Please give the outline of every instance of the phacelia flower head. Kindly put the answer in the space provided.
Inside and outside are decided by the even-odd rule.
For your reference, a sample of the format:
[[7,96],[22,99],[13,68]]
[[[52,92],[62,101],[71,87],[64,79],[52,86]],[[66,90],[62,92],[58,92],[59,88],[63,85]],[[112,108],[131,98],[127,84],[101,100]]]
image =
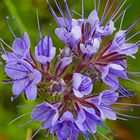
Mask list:
[[[40,129],[45,129],[47,133],[57,137],[60,140],[77,140],[80,133],[89,140],[91,134],[95,138],[96,133],[103,135],[97,128],[101,127],[113,135],[115,134],[104,125],[105,119],[113,120],[120,119],[125,120],[122,117],[140,118],[140,117],[131,116],[118,112],[120,110],[124,110],[124,108],[116,107],[118,105],[132,105],[134,104],[121,103],[119,99],[134,96],[122,86],[119,80],[122,79],[132,81],[138,83],[129,77],[129,74],[137,75],[140,73],[128,72],[127,57],[134,58],[135,53],[138,51],[138,47],[140,46],[139,41],[135,43],[130,43],[130,40],[139,33],[134,34],[127,39],[127,36],[137,23],[139,20],[135,22],[127,29],[121,29],[126,8],[122,13],[121,10],[126,1],[125,1],[115,8],[113,8],[115,0],[110,6],[109,0],[107,0],[101,19],[99,13],[101,0],[96,6],[96,0],[95,1],[95,7],[86,19],[84,13],[84,0],[82,0],[82,15],[81,15],[73,10],[73,15],[69,8],[66,0],[64,0],[64,8],[66,13],[64,13],[60,4],[55,0],[54,1],[55,5],[60,13],[60,17],[56,15],[51,4],[47,1],[50,10],[58,26],[54,31],[57,37],[65,44],[57,52],[55,46],[60,47],[52,41],[53,39],[50,34],[43,37],[40,35],[40,40],[34,48],[35,50],[35,54],[30,51],[30,41],[27,33],[21,34],[21,38],[15,36],[10,26],[9,27],[14,37],[14,42],[12,48],[1,39],[0,40],[5,46],[1,45],[1,56],[5,62],[1,64],[4,68],[7,78],[2,82],[5,84],[13,84],[12,89],[13,93],[16,97],[23,92],[27,100],[36,100],[38,97],[41,103],[35,106],[31,114],[31,121],[41,122],[41,128],[34,134],[32,138],[38,133]],[[122,16],[120,27],[118,30],[116,23]],[[38,29],[41,35],[40,29],[39,20],[37,16]],[[74,13],[81,16],[78,19],[74,18]],[[140,106],[135,104],[134,106]]]

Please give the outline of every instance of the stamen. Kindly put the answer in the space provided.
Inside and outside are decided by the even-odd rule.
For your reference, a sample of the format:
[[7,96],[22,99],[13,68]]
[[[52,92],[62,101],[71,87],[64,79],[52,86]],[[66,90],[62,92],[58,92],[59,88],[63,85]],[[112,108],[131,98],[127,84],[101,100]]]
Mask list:
[[109,140],[105,135],[98,131],[95,131],[107,140]]
[[[140,18],[130,26],[127,30],[122,37],[119,38],[118,42],[122,40],[125,36],[129,34],[129,33],[136,25],[140,20]],[[139,41],[136,43],[137,44]]]
[[12,103],[18,96],[19,95],[14,95],[16,96],[12,96],[11,99]]
[[48,0],[45,0],[48,4],[52,14],[55,20],[59,27],[61,27],[61,23],[59,22],[58,18],[51,5]]
[[17,108],[23,109],[24,108],[34,108],[36,106],[17,106]]
[[55,140],[54,136],[54,132],[52,135],[52,140]]
[[112,107],[113,110],[124,111],[128,111],[133,112],[133,108],[128,108],[130,109],[126,108],[128,109],[124,108],[118,108]]
[[[112,18],[117,11],[121,5],[122,4],[122,0],[121,0],[119,4],[114,11],[110,17],[107,23],[106,22],[106,26],[112,19]],[[114,7],[112,6],[115,4],[111,5],[111,7]],[[113,2],[114,4],[115,0]],[[111,10],[110,8],[109,10]]]
[[115,17],[120,11],[126,2],[128,0],[125,0],[117,11],[117,13],[116,11],[114,16],[113,14],[112,21],[114,17],[115,19]]
[[75,11],[76,10],[71,10],[71,11],[82,18],[82,15]]
[[127,29],[126,34],[127,35],[136,25],[140,20],[140,18],[136,21]]
[[108,6],[108,4],[110,0],[107,0],[104,10],[102,16],[100,24],[101,25],[103,21],[104,17],[105,14]]
[[15,81],[11,80],[13,81],[8,81],[0,82],[0,84],[11,84]]
[[67,2],[68,1],[64,0],[65,7],[67,18],[68,20],[72,21],[71,13],[70,13]]
[[135,104],[125,103],[117,102],[113,104],[128,106],[131,106],[140,107],[140,104]]
[[120,89],[118,89],[118,93],[119,92],[125,97],[130,98],[130,96],[125,93],[125,92]]
[[12,29],[10,25],[9,18],[7,15],[6,20],[7,24],[10,31],[14,37],[15,38],[17,38]]
[[18,125],[19,128],[23,127],[23,126],[32,122],[34,120],[30,120],[20,125]]
[[18,23],[16,18],[13,16],[12,18],[20,33],[23,38],[23,34],[21,29]]
[[111,135],[116,136],[118,136],[116,134],[104,125],[101,123],[99,123],[99,127],[100,126],[104,129],[108,131]]
[[115,24],[124,13],[125,12],[126,12],[131,5],[127,6],[116,18],[115,20],[114,18],[114,22]]
[[69,9],[68,5],[66,0],[64,0],[65,7],[68,23],[69,21],[69,25],[68,28],[70,32],[72,28],[72,17],[70,12]]
[[127,71],[128,74],[130,74],[134,75],[138,77],[140,77],[140,72],[131,72]]
[[39,17],[38,10],[36,10],[37,22],[38,30],[40,41],[42,38],[42,37],[40,25]]
[[0,66],[5,66],[1,61],[0,62]]
[[119,30],[121,30],[124,18],[126,11],[126,9],[123,13],[121,21]]
[[65,19],[61,6],[60,5],[59,6],[56,0],[54,0],[58,10],[59,10],[60,13],[64,20],[66,25],[68,24],[66,22]]
[[139,34],[140,34],[140,31],[138,31],[138,32],[134,34],[130,37],[127,39],[126,38],[126,42],[127,42],[134,37]]
[[94,8],[96,11],[96,0],[94,0]]
[[101,0],[98,0],[98,3],[97,14],[100,8],[100,6]]
[[47,138],[49,136],[50,132],[49,129],[47,133],[45,136]]
[[121,117],[117,117],[117,119],[125,121],[127,121],[129,120]]
[[5,50],[3,45],[2,44],[1,42],[0,44],[5,55],[6,54],[7,54],[6,50]]
[[138,82],[130,78],[128,80],[137,84],[140,84],[140,82]]
[[82,19],[84,19],[84,0],[82,0]]
[[42,125],[32,136],[30,140],[32,140],[38,133],[42,128]]
[[127,0],[125,0],[122,4],[122,0],[121,1],[120,3],[114,11],[113,13],[106,24],[106,25],[109,24],[110,21],[114,19],[113,18],[117,17],[116,16],[120,11]]
[[119,90],[120,90],[122,94],[123,92],[125,96],[126,95],[128,97],[133,97],[133,93],[132,95],[130,92],[120,85],[119,86]]
[[94,140],[98,140],[97,139],[95,135],[92,135],[94,139]]
[[113,0],[113,1],[110,7],[106,13],[102,20],[102,24],[103,23],[108,14],[112,8],[115,2],[115,0]]
[[83,135],[86,140],[90,140],[90,135],[87,131],[87,133]]
[[140,46],[139,42],[140,44],[140,40],[139,40],[134,44],[137,44],[137,46]]
[[132,116],[124,114],[118,112],[114,112],[117,114],[121,116],[123,116],[129,118],[140,119],[140,116]]
[[9,125],[13,123],[19,119],[27,115],[31,114],[31,112],[27,112],[29,113],[26,113],[16,118],[9,123]]
[[7,47],[11,50],[13,51],[13,49],[4,41],[0,38],[0,41]]

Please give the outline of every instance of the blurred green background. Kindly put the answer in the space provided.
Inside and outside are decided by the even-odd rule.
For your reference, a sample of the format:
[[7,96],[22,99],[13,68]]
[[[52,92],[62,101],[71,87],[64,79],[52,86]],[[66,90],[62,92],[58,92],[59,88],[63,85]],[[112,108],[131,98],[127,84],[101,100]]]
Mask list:
[[[2,38],[10,45],[12,45],[13,37],[9,31],[6,22],[5,17],[8,16],[10,17],[10,23],[16,35],[20,36],[19,32],[12,19],[12,16],[15,16],[20,26],[22,31],[26,31],[29,35],[31,40],[31,46],[33,50],[38,40],[38,32],[36,18],[36,8],[39,13],[40,22],[44,35],[48,33],[51,27],[51,35],[54,42],[54,46],[58,49],[64,46],[61,41],[58,40],[54,33],[54,29],[56,25],[50,12],[48,6],[44,0],[0,0],[0,38]],[[30,135],[34,133],[38,129],[40,124],[35,122],[32,122],[20,128],[18,126],[30,120],[30,116],[28,115],[13,123],[9,125],[9,122],[18,116],[31,111],[31,109],[22,108],[18,108],[18,106],[24,106],[34,105],[40,102],[38,101],[34,102],[30,101],[26,101],[22,95],[17,98],[14,102],[11,102],[12,93],[11,90],[11,85],[4,85],[0,84],[0,140],[29,140]],[[130,119],[127,121],[108,121],[107,119],[106,125],[118,135],[116,138],[111,137],[111,135],[107,133],[107,131],[100,130],[109,138],[113,140],[113,139],[120,140],[140,140],[140,119]],[[127,29],[135,20],[139,18],[140,14],[140,0],[128,0],[125,7],[130,4],[132,4],[126,13],[126,15],[123,24],[123,29]],[[136,103],[140,103],[140,85],[130,82],[121,81],[122,85],[128,89],[132,89],[137,96],[132,99],[126,99],[122,102]],[[140,50],[136,56],[136,60],[128,58],[128,66],[130,71],[140,71]],[[71,9],[73,9],[80,13],[81,11],[81,0],[68,0]],[[94,7],[93,0],[85,0],[85,15],[87,16]],[[42,130],[35,136],[34,140],[42,140],[46,139],[48,140],[53,138],[51,137],[46,138],[43,136],[47,133]],[[135,107],[133,112],[122,112],[131,115],[140,115],[140,108]],[[138,24],[129,35],[129,36],[136,32],[140,30],[140,22]],[[3,69],[1,66],[0,71],[0,82],[5,78]],[[101,0],[101,4],[100,13],[102,13],[106,0]],[[139,41],[140,35],[131,40],[133,42]],[[58,13],[53,1],[50,0],[51,3],[56,12]],[[96,139],[103,140],[104,138],[98,135]],[[116,7],[120,0],[116,0],[114,8]],[[140,82],[140,78],[136,77],[132,77],[136,80]],[[115,26],[119,27],[119,21]],[[114,0],[110,0],[110,5]],[[79,140],[81,140],[84,138],[79,137]],[[59,2],[62,3],[62,1]]]

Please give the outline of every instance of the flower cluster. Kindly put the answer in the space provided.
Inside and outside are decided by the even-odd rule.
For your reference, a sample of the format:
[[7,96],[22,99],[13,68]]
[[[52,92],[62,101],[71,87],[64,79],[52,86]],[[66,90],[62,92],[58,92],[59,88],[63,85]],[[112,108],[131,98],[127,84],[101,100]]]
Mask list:
[[[48,134],[56,134],[59,140],[77,140],[79,133],[83,134],[84,136],[88,136],[89,133],[93,135],[97,132],[97,126],[106,127],[102,124],[106,119],[115,120],[119,118],[119,115],[124,116],[120,113],[117,113],[111,105],[116,103],[119,98],[131,97],[133,95],[118,83],[120,78],[132,81],[128,75],[126,57],[129,56],[134,58],[134,54],[138,51],[139,42],[133,43],[128,43],[129,40],[136,35],[136,34],[126,40],[127,34],[131,31],[138,21],[133,24],[126,30],[121,29],[117,30],[114,23],[122,16],[123,17],[126,10],[122,12],[118,15],[124,3],[123,3],[117,7],[109,19],[106,23],[104,21],[113,5],[113,4],[108,8],[108,1],[107,1],[102,18],[99,18],[98,13],[100,2],[97,7],[91,12],[87,18],[84,17],[84,4],[83,6],[81,18],[77,19],[73,18],[67,4],[66,0],[64,0],[64,6],[66,13],[66,17],[60,5],[55,0],[55,3],[61,15],[60,17],[57,16],[49,2],[48,3],[51,12],[58,26],[55,30],[57,37],[66,45],[56,56],[56,47],[54,47],[50,34],[43,37],[40,35],[40,40],[35,47],[35,54],[33,55],[30,50],[30,40],[27,33],[21,34],[21,38],[16,37],[13,32],[12,32],[15,38],[12,47],[8,46],[1,38],[1,42],[8,48],[6,49],[2,46],[1,51],[2,55],[1,56],[6,63],[4,66],[6,75],[8,76],[8,80],[3,83],[11,83],[13,93],[16,97],[23,93],[28,100],[36,100],[36,98],[40,98],[43,100],[41,104],[35,106],[31,114],[31,119],[41,123],[40,129],[44,129],[48,130]],[[102,85],[107,85],[108,89],[107,90],[100,89]],[[94,90],[95,85],[100,90],[96,93]],[[97,83],[101,82],[101,86]],[[112,39],[109,38],[112,34]],[[9,27],[11,31],[11,27]]]

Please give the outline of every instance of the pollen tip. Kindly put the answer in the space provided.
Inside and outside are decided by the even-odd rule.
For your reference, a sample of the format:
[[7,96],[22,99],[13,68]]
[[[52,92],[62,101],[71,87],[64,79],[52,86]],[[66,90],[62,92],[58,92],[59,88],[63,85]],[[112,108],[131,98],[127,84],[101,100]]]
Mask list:
[[11,17],[14,19],[16,19],[16,17],[14,16]]
[[9,16],[6,16],[6,19],[9,19]]
[[48,0],[45,1],[49,4],[50,4]]
[[0,65],[4,65],[3,64],[0,60]]

